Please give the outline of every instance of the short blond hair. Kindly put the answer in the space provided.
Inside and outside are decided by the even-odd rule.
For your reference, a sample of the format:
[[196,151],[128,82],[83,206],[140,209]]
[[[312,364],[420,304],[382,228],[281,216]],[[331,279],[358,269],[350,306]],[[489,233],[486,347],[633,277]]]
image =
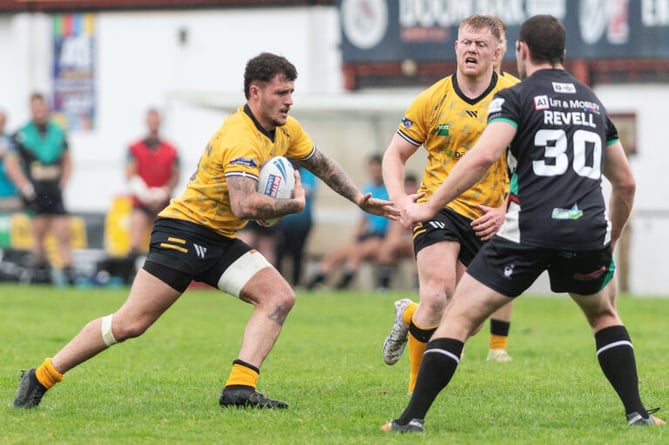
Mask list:
[[473,15],[461,21],[459,27],[459,31],[465,28],[469,28],[477,30],[489,29],[493,36],[500,41],[502,40],[502,26],[506,27],[499,18],[489,15]]

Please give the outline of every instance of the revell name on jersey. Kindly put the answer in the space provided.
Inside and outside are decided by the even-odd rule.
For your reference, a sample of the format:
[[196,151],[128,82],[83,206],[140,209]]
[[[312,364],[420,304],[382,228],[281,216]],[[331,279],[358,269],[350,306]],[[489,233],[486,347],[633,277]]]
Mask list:
[[568,112],[548,110],[544,110],[544,124],[556,126],[569,125],[580,125],[594,128],[598,128],[594,121],[594,114],[577,111]]

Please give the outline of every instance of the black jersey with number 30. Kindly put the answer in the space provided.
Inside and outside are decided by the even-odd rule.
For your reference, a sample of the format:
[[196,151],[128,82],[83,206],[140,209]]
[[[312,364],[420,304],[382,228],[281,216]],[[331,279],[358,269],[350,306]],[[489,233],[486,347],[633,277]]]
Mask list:
[[516,126],[517,132],[508,152],[508,164],[512,171],[509,208],[503,226],[497,234],[509,240],[533,246],[577,250],[587,250],[600,248],[610,242],[610,227],[601,185],[605,154],[608,146],[618,140],[618,134],[605,109],[591,89],[564,70],[539,70],[516,86],[498,93],[489,108],[489,122],[502,120]]

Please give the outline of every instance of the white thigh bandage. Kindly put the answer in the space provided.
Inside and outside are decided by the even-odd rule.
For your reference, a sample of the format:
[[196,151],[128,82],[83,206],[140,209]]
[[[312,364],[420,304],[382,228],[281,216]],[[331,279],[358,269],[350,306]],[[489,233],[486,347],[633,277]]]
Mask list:
[[102,337],[104,342],[107,346],[111,346],[117,343],[117,341],[114,336],[112,330],[112,320],[113,314],[111,314],[106,316],[102,317],[101,330]]
[[240,291],[252,277],[260,270],[267,267],[272,267],[270,263],[266,260],[264,256],[257,251],[251,250],[240,257],[227,268],[218,280],[217,287],[221,290],[234,296],[239,297]]

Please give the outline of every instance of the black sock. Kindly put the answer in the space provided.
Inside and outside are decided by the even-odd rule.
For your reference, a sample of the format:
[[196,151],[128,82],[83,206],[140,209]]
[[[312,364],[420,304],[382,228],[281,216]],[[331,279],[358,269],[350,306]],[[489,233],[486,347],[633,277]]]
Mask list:
[[317,285],[325,281],[326,275],[326,274],[322,272],[318,272],[312,277],[307,286],[307,289],[311,290]]
[[633,348],[628,332],[623,325],[606,327],[595,334],[597,354],[601,369],[619,396],[624,406],[627,415],[636,411],[645,418],[649,417],[648,413],[640,399],[637,370]]
[[386,265],[381,265],[379,269],[379,283],[378,287],[386,289],[390,288],[390,283],[392,275],[394,271],[394,267]]
[[340,290],[347,289],[349,286],[355,275],[355,271],[354,271],[348,269],[344,270],[341,278],[339,282],[336,286],[336,289]]
[[510,322],[500,320],[491,318],[490,321],[490,334],[495,335],[504,336],[508,336],[510,328]]
[[408,405],[397,422],[402,425],[406,425],[413,419],[424,419],[426,414],[437,395],[448,385],[457,368],[464,343],[458,340],[449,338],[439,338],[431,341],[427,344],[412,397]]

